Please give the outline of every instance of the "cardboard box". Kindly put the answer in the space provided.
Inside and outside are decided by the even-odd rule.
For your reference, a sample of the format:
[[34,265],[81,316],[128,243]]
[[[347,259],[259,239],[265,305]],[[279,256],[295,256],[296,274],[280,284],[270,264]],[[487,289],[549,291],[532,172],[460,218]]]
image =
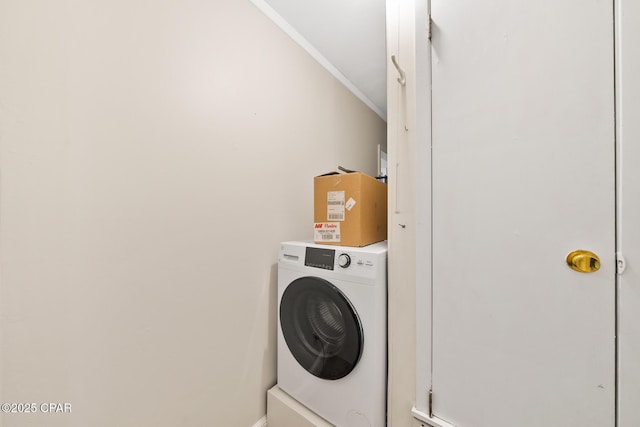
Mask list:
[[314,242],[324,244],[360,247],[387,240],[387,185],[361,172],[341,173],[332,172],[314,178]]

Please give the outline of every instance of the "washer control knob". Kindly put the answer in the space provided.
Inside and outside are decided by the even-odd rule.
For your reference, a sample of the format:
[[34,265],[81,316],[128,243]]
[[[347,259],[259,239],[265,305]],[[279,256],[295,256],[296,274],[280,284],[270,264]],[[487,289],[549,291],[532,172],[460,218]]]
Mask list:
[[338,265],[343,268],[347,268],[350,264],[351,263],[351,259],[349,255],[344,253],[338,256]]

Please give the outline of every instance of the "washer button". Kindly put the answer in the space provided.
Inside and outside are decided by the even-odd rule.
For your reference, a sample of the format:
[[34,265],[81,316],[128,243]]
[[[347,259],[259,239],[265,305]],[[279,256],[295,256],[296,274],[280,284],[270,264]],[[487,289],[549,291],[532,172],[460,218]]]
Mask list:
[[344,253],[338,256],[338,265],[343,268],[347,268],[351,263],[351,259],[349,255]]

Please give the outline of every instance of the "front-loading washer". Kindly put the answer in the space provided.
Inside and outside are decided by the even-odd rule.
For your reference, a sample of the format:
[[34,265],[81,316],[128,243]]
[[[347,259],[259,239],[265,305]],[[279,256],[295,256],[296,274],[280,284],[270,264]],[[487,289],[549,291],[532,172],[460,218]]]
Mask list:
[[312,411],[338,427],[381,427],[386,425],[387,329],[387,243],[383,242],[360,248],[322,245],[303,242],[283,242],[280,248],[278,267],[278,335],[277,380],[280,388]]

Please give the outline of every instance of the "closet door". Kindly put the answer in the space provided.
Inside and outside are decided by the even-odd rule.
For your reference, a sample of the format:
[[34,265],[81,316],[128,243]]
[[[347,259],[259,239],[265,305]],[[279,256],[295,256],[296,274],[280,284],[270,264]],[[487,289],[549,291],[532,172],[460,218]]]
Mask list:
[[[433,226],[432,415],[457,427],[614,427],[615,400],[615,176],[613,0],[432,0],[432,73]],[[571,269],[567,261],[570,253],[578,271]]]

